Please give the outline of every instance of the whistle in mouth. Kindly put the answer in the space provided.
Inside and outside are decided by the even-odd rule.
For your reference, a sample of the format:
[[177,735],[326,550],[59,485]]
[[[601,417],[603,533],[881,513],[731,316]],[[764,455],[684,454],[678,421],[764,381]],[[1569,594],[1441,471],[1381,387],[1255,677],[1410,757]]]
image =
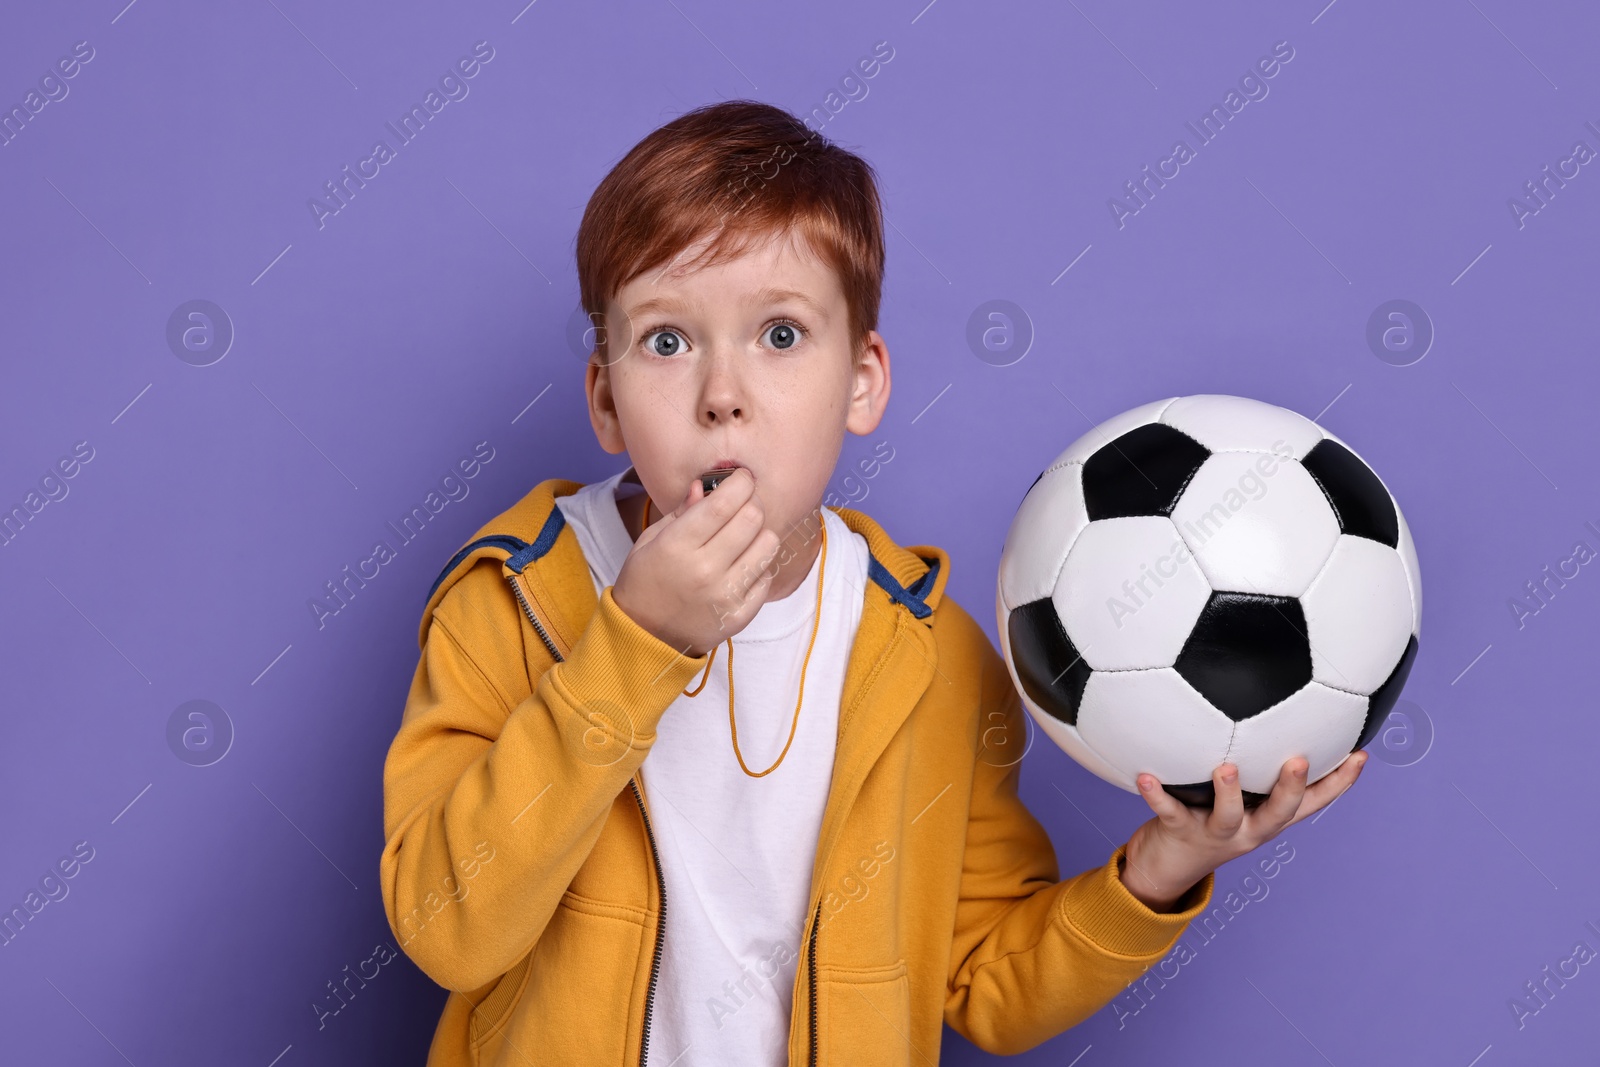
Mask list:
[[738,467],[720,467],[703,472],[700,476],[703,492],[708,494],[716,488],[721,482],[735,471]]

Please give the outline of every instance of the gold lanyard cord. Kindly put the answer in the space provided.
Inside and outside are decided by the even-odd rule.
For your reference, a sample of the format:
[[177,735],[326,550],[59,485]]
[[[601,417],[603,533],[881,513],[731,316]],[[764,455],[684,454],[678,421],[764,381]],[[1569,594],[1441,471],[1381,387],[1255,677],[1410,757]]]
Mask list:
[[[794,738],[802,705],[805,680],[820,621],[827,546],[827,530],[825,520],[822,526],[819,573],[812,632],[803,663],[798,697],[787,741],[780,755],[772,766],[761,772],[752,772],[743,759],[737,742],[737,729],[734,707],[733,649],[731,637],[726,640],[730,730],[733,749],[742,770],[750,777],[759,778],[771,773],[783,762]],[[683,696],[696,697],[706,684],[718,648],[713,647],[700,683],[693,691],[685,690]],[[650,521],[650,502],[646,500],[641,534]]]

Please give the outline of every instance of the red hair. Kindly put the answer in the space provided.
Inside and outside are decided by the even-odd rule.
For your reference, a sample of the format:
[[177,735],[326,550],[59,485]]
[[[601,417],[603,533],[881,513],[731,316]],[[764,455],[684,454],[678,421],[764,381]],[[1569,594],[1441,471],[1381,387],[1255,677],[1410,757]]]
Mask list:
[[[664,265],[707,234],[715,235],[694,263],[708,265],[735,257],[769,236],[793,232],[801,235],[838,276],[849,311],[849,327],[856,352],[877,324],[885,258],[881,206],[872,167],[860,157],[833,144],[784,110],[755,100],[733,100],[697,107],[653,131],[630,150],[601,181],[589,200],[575,240],[581,305],[596,323],[623,286],[645,271]],[[597,350],[605,361],[605,335],[597,330]]]

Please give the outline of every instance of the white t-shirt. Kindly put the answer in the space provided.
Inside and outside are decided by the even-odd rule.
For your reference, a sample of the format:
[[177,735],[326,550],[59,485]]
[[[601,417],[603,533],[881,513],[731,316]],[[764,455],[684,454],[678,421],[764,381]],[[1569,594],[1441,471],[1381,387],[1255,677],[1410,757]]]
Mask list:
[[[821,508],[828,536],[822,616],[805,676],[804,699],[791,747],[779,768],[760,778],[748,777],[735,758],[728,719],[727,645],[721,645],[703,689],[694,697],[680,695],[664,714],[641,772],[666,888],[667,923],[648,1041],[648,1062],[653,1066],[786,1065],[792,993],[808,911],[811,870],[831,779],[845,669],[861,615],[869,558],[867,542],[827,508]],[[755,772],[772,766],[789,736],[815,609],[820,552],[805,580],[787,597],[766,603],[732,640],[739,751]],[[633,544],[619,512],[616,493],[626,470],[556,500],[582,547],[598,592],[613,584]],[[622,493],[643,491],[629,482]]]

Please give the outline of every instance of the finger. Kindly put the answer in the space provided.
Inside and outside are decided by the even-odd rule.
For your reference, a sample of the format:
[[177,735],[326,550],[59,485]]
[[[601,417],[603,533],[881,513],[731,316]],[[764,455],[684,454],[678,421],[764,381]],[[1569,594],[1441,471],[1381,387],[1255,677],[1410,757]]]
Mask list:
[[[644,526],[640,534],[635,540],[636,547],[647,544],[680,519],[686,510],[704,496],[696,478],[685,498],[676,508]],[[647,519],[651,502],[648,498],[645,503],[645,516]]]
[[1368,759],[1368,752],[1358,751],[1346,757],[1340,766],[1309,787],[1295,815],[1290,821],[1289,826],[1313,814],[1332,803],[1358,779]]
[[692,507],[687,501],[680,521],[694,548],[701,548],[719,533],[751,498],[755,490],[754,477],[744,468],[738,468],[709,494],[691,484],[690,491],[694,498]]
[[1254,817],[1268,836],[1275,834],[1289,823],[1301,809],[1306,790],[1306,779],[1309,763],[1302,757],[1292,757],[1281,766],[1279,777],[1268,798],[1257,810]]
[[[765,529],[765,515],[758,501],[749,498],[727,518],[725,523],[706,540],[700,549],[712,566],[722,571],[730,570],[739,558],[744,555]],[[765,564],[760,564],[743,577],[746,583],[752,582]]]
[[1174,830],[1180,829],[1188,825],[1193,818],[1187,806],[1160,787],[1161,783],[1154,775],[1146,773],[1138,776],[1137,783],[1141,793],[1148,805],[1163,824]]
[[753,603],[758,606],[765,601],[766,595],[778,572],[781,559],[779,550],[780,544],[776,534],[763,528],[729,568],[723,592],[731,601],[725,614],[742,620],[747,605]]
[[1207,827],[1215,836],[1230,837],[1237,832],[1243,821],[1244,813],[1242,790],[1239,782],[1238,771],[1235,765],[1224,763],[1215,768],[1212,776],[1215,797],[1211,814],[1207,820]]
[[746,586],[753,586],[758,579],[764,578],[769,581],[775,577],[782,563],[787,561],[788,555],[781,551],[783,543],[776,533],[766,528],[758,530],[746,548],[734,559],[729,568],[729,580]]
[[691,480],[690,487],[683,500],[668,517],[673,518],[680,516],[690,507],[705,497],[705,493],[702,481],[698,477]]

